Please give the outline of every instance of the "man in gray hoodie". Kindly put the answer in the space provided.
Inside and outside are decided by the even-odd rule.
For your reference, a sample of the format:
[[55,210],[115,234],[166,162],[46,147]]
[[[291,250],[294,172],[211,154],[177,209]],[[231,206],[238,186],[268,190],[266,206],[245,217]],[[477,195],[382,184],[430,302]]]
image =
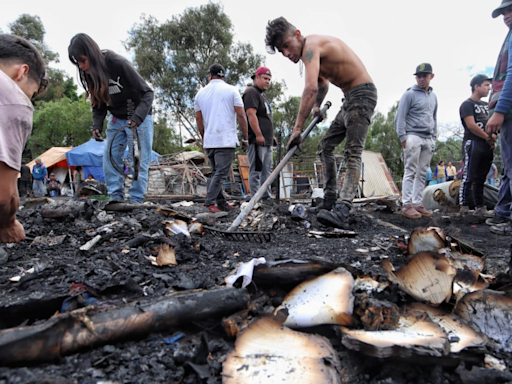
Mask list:
[[395,118],[395,128],[404,149],[404,160],[405,170],[402,185],[402,215],[409,218],[416,219],[423,216],[431,217],[432,213],[425,208],[422,203],[422,194],[425,184],[426,175],[435,147],[437,132],[437,99],[430,86],[430,81],[435,77],[430,63],[422,63],[416,69],[415,75],[417,84],[408,89],[401,98]]

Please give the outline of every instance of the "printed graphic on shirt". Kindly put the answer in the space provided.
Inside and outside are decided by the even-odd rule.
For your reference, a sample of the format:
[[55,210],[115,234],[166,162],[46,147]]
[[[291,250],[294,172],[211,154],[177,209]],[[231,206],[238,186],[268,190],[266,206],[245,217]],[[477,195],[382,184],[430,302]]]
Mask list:
[[122,92],[121,90],[123,87],[120,82],[120,78],[118,75],[117,81],[113,80],[114,79],[109,79],[109,94],[117,94]]
[[483,101],[475,101],[470,98],[463,102],[460,108],[460,113],[461,121],[464,127],[464,140],[474,140],[485,141],[484,139],[477,136],[471,132],[466,123],[465,120],[466,117],[473,116],[475,122],[477,126],[483,130],[485,130],[488,118],[488,112],[489,108],[487,103]]

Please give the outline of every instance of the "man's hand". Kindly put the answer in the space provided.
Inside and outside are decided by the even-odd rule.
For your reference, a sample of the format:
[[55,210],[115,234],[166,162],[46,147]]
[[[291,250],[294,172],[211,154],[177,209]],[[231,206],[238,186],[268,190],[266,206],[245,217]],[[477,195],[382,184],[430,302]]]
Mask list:
[[128,126],[132,127],[133,128],[137,128],[139,126],[137,122],[132,120],[128,120],[127,122]]
[[504,117],[503,113],[495,112],[488,121],[486,125],[486,132],[489,134],[495,134],[499,132],[504,121]]
[[102,141],[104,140],[101,135],[100,131],[98,129],[94,129],[92,132],[92,137],[97,141]]
[[319,122],[323,120],[325,116],[324,117],[324,113],[321,111],[320,107],[313,107],[312,112],[314,117],[319,116],[320,118]]
[[247,150],[249,146],[249,144],[248,140],[242,140],[242,146],[244,150]]
[[278,145],[278,141],[275,135],[273,137],[273,142],[274,146],[277,146]]
[[265,139],[263,135],[261,134],[256,136],[256,141],[257,145],[261,146],[265,146]]
[[0,229],[0,242],[5,243],[17,243],[25,239],[25,232],[23,227],[21,223],[16,219],[13,224],[9,227]]
[[295,146],[298,145],[300,150],[302,150],[301,145],[302,139],[301,135],[301,131],[298,131],[294,130],[287,144],[287,151],[288,151]]
[[408,140],[404,140],[402,143],[403,150],[404,149],[406,148],[406,141]]
[[497,137],[497,135],[495,134],[491,134],[486,138],[486,142],[487,142],[491,149],[493,149],[495,148],[495,144]]

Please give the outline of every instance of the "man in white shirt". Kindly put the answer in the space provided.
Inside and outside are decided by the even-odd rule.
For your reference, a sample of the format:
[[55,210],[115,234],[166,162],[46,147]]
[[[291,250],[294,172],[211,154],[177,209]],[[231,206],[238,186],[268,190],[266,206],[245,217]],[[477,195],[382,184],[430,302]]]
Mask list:
[[243,138],[242,142],[245,149],[248,145],[248,127],[242,99],[237,89],[233,86],[226,84],[225,79],[225,69],[219,64],[210,65],[208,76],[209,84],[197,93],[194,105],[196,113],[196,120],[199,131],[203,139],[203,148],[207,150],[207,154],[212,168],[212,175],[208,181],[205,205],[209,211],[213,213],[235,208],[227,204],[222,192],[222,183],[227,180],[230,168],[234,158],[236,146],[239,145],[236,126],[236,119],[241,129]]
[[16,35],[0,34],[0,180],[3,180],[0,184],[0,242],[9,243],[22,241],[25,237],[25,232],[23,226],[16,218],[16,213],[19,207],[19,199],[17,187],[17,181],[20,171],[23,150],[32,130],[33,114],[34,110],[31,99],[44,90],[47,84],[46,73],[46,66],[39,51],[27,40]]

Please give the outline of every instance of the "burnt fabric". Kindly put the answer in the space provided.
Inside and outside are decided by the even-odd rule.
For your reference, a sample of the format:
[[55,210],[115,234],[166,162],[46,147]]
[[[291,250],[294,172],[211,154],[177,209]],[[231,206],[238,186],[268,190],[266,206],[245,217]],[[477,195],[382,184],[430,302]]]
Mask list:
[[339,200],[348,206],[352,206],[352,201],[355,196],[359,184],[361,169],[361,157],[368,131],[369,126],[377,101],[377,90],[373,83],[365,83],[354,87],[346,93],[342,107],[318,146],[318,154],[323,162],[324,196],[336,196],[336,180],[337,168],[334,153],[334,149],[346,138],[344,153],[344,161],[346,168],[346,173]]

